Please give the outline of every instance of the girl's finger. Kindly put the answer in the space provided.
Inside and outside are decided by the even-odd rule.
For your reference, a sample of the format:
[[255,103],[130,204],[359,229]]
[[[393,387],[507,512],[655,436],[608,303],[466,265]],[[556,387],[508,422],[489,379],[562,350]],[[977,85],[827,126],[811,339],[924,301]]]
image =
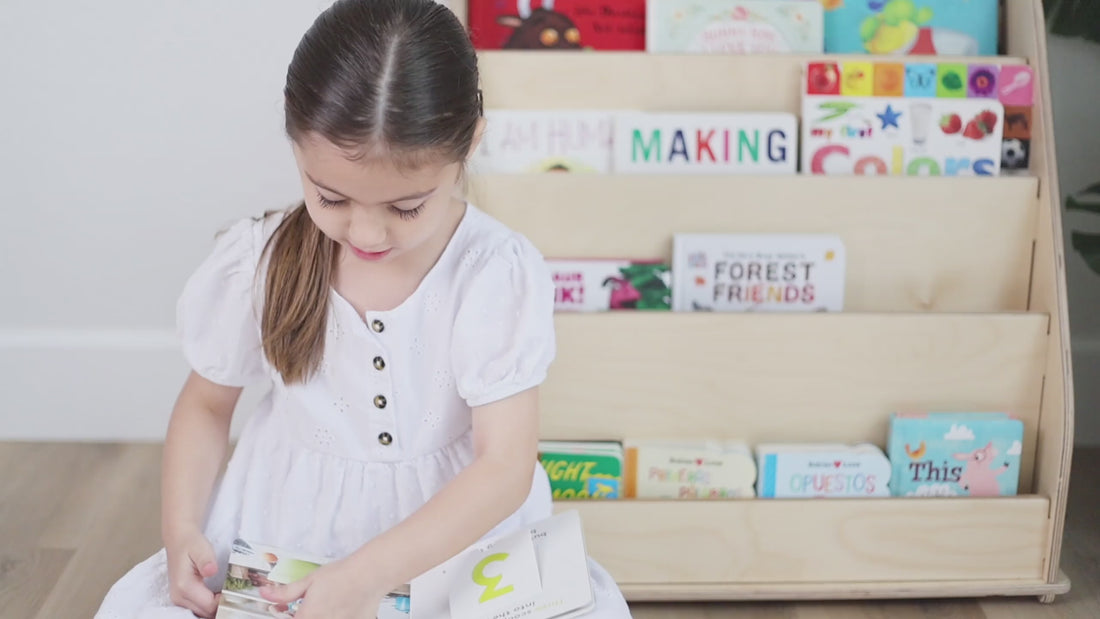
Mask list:
[[290,603],[304,596],[309,586],[309,579],[302,579],[292,583],[281,585],[267,585],[260,588],[261,596],[270,601],[282,603]]
[[196,609],[202,612],[202,616],[207,617],[213,616],[216,611],[216,604],[213,593],[206,588],[202,581],[197,580],[193,580],[180,585],[180,591],[185,601],[195,607],[190,609],[194,612]]

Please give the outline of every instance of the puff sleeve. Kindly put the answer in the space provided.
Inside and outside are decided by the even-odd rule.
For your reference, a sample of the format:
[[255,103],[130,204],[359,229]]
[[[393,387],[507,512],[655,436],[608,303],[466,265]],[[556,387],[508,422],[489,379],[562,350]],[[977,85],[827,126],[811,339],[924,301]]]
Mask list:
[[224,385],[242,387],[267,378],[260,339],[258,290],[255,286],[257,265],[262,244],[263,222],[252,219],[245,219],[235,223],[218,236],[210,253],[187,280],[177,303],[177,331],[185,358],[195,372],[213,382]]
[[459,394],[471,408],[500,400],[540,384],[544,379],[556,353],[554,322],[554,287],[549,269],[539,251],[523,236],[516,236],[503,243],[485,256],[474,269],[456,309],[451,352],[453,369]]

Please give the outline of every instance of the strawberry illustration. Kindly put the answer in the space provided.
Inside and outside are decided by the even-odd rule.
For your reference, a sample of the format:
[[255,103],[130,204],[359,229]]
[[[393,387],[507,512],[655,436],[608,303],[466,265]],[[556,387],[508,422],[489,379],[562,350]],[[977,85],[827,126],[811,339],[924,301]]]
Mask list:
[[962,128],[962,119],[958,114],[942,115],[940,122],[940,126],[943,133],[950,135],[958,133]]
[[978,120],[979,119],[972,119],[967,123],[963,132],[963,136],[970,139],[979,140],[985,137],[986,133],[982,129]]
[[989,110],[984,110],[978,115],[977,119],[984,129],[986,134],[992,133],[996,126],[998,118],[996,114]]

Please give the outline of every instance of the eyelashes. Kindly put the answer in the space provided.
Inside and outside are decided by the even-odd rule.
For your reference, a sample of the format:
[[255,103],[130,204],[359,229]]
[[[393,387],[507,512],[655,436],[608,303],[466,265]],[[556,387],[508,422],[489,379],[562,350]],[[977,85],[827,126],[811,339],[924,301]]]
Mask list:
[[[422,211],[426,201],[411,209],[400,209],[392,205],[388,208],[404,220],[409,220],[418,216]],[[324,208],[334,208],[342,205],[346,203],[347,199],[339,200],[331,200],[327,199],[317,191],[317,197],[319,205]]]

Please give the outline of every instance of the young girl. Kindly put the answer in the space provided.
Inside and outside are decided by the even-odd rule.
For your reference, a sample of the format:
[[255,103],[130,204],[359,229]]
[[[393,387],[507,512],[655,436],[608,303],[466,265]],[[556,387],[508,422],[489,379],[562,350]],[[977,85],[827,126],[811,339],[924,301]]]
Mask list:
[[[237,537],[335,559],[299,583],[264,591],[269,600],[285,603],[303,597],[298,619],[373,619],[383,595],[487,536],[512,531],[552,514],[548,478],[537,460],[537,389],[555,355],[552,282],[542,257],[528,240],[455,196],[483,126],[476,55],[460,23],[448,9],[429,0],[340,0],[320,16],[303,38],[289,66],[285,91],[285,122],[304,188],[305,202],[287,212],[240,221],[219,236],[212,252],[187,282],[177,308],[184,353],[192,367],[172,414],[164,449],[162,549],[130,570],[107,592],[97,619],[213,617],[233,538]],[[274,387],[249,420],[219,482],[231,415],[242,387],[267,379]],[[628,618],[631,613],[607,571],[590,561],[597,606],[590,618]]]

